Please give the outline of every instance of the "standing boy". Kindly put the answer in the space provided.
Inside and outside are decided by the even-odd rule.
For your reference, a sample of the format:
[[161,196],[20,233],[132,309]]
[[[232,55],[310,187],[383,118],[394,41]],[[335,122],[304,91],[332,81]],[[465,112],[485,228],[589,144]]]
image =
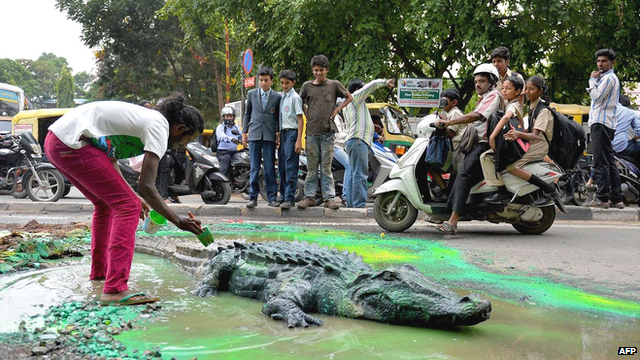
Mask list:
[[[305,184],[305,199],[297,204],[298,208],[303,209],[315,205],[315,196],[317,189],[317,177],[318,165],[321,164],[321,188],[325,207],[336,210],[341,206],[334,201],[335,195],[335,190],[331,167],[334,150],[334,137],[333,120],[336,115],[354,99],[339,81],[327,79],[327,73],[329,69],[329,61],[325,55],[315,55],[311,61],[311,68],[316,80],[306,82],[302,85],[300,96],[307,105],[306,151],[308,166],[308,172]],[[337,107],[335,106],[338,96],[345,99],[343,103]]]
[[372,144],[374,131],[374,125],[369,112],[366,106],[365,100],[377,89],[386,85],[390,88],[395,87],[395,79],[378,79],[365,84],[361,79],[354,79],[349,84],[349,92],[353,93],[353,102],[345,108],[344,112],[347,131],[345,146],[349,159],[349,167],[344,177],[344,181],[345,187],[352,187],[347,193],[346,203],[349,208],[362,208],[366,207],[367,193],[368,160],[369,148]]
[[280,139],[278,152],[280,184],[280,191],[283,201],[280,205],[280,209],[289,209],[294,205],[297,186],[297,180],[299,160],[299,154],[302,149],[302,143],[301,139],[304,125],[303,118],[303,103],[301,98],[293,88],[296,82],[296,75],[294,71],[290,70],[282,70],[279,75],[283,93],[280,108]]
[[593,157],[594,179],[597,185],[596,198],[584,205],[591,207],[608,208],[612,206],[619,208],[624,208],[619,175],[614,158],[614,152],[612,145],[617,123],[617,107],[620,95],[620,83],[612,68],[615,64],[616,54],[612,49],[600,49],[595,54],[598,70],[592,72],[587,90],[591,98],[591,105],[588,124],[590,128]]
[[[498,70],[499,76],[498,81],[496,85],[496,89],[500,93],[502,93],[503,82],[507,77],[511,76],[515,76],[519,77],[522,82],[525,83],[525,81],[522,75],[509,69],[510,61],[510,52],[508,48],[504,46],[500,46],[492,51],[490,55],[491,57],[492,65]],[[517,99],[522,107],[524,103],[524,92],[524,90]]]
[[274,207],[279,205],[276,201],[277,185],[275,173],[275,149],[278,135],[281,95],[271,89],[274,73],[272,68],[263,67],[258,71],[259,83],[259,88],[248,91],[245,116],[243,120],[243,129],[242,140],[245,147],[249,144],[249,151],[251,164],[250,175],[250,199],[246,206],[250,208],[256,207],[259,191],[259,178],[261,163],[264,158],[264,174],[269,205]]

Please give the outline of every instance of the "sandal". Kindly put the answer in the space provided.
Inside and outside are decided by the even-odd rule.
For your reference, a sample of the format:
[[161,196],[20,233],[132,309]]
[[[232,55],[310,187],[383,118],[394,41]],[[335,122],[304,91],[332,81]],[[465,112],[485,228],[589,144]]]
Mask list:
[[112,305],[116,306],[123,305],[135,305],[139,304],[155,302],[161,300],[157,297],[149,296],[144,293],[135,293],[128,295],[124,297],[119,300],[110,302],[108,301],[101,301],[100,304],[102,306],[107,306]]
[[445,222],[441,224],[436,226],[436,230],[437,229],[443,233],[446,234],[456,235],[457,233],[457,226],[454,226],[448,223],[449,222]]

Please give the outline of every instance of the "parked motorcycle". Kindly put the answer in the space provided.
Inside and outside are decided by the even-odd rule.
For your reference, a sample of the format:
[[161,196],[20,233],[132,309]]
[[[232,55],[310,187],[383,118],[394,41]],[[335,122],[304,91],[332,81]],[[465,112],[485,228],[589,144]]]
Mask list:
[[[434,218],[445,221],[449,218],[451,213],[446,208],[446,203],[432,203],[427,173],[429,167],[424,160],[429,140],[425,138],[418,138],[409,150],[396,164],[390,174],[390,180],[381,185],[375,193],[377,195],[374,205],[374,216],[378,224],[387,231],[401,232],[411,227],[416,220],[419,210],[423,211]],[[495,223],[510,223],[519,232],[525,234],[542,234],[552,226],[556,213],[553,200],[537,206],[532,203],[544,195],[538,187],[503,171],[502,175],[506,186],[514,195],[511,201],[505,204],[490,204],[484,201],[484,196],[497,191],[497,187],[487,186],[484,180],[472,187],[465,211],[459,219],[464,221],[483,220]],[[563,171],[556,165],[543,161],[527,164],[525,169],[550,184],[563,175]]]
[[575,166],[562,176],[557,183],[560,196],[564,203],[568,205],[571,204],[579,206],[586,202],[589,196],[589,192],[586,186],[590,176],[590,169],[587,158],[583,157],[578,160]]
[[[374,193],[384,182],[388,180],[390,172],[398,160],[398,158],[391,149],[377,142],[373,142],[369,152],[368,161],[369,165],[367,181],[368,186],[367,193],[368,198],[372,200],[375,196]],[[343,189],[343,182],[345,171],[345,167],[334,156],[332,160],[332,171],[336,196],[342,197]],[[300,154],[300,160],[298,182],[298,189],[296,195],[296,201],[301,201],[304,197],[304,191],[305,181],[307,174],[307,159],[305,154]],[[316,206],[322,205],[323,201],[320,187],[318,187],[318,192],[316,195]]]
[[15,192],[18,183],[22,180],[22,185],[25,193],[32,201],[43,202],[56,202],[67,192],[64,178],[53,165],[43,162],[42,149],[40,145],[33,135],[27,132],[16,136],[10,135],[4,136],[0,144],[0,194],[11,194]]
[[[219,164],[218,160],[208,148],[197,142],[191,142],[186,145],[187,156],[185,164],[185,179],[184,184],[169,185],[169,196],[182,196],[194,194],[200,194],[203,201],[207,204],[228,204],[231,194],[231,189],[228,178],[219,172]],[[135,189],[138,187],[139,173],[130,166],[128,159],[117,160],[119,167],[126,181]]]
[[626,204],[636,204],[640,205],[640,171],[636,165],[632,162],[630,158],[619,156],[615,156],[616,165],[619,172],[622,192],[624,200]]

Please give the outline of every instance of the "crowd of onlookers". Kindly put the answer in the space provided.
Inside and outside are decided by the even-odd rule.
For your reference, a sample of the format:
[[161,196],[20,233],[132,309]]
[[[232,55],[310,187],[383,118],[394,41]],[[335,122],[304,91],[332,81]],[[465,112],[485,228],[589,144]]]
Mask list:
[[[284,209],[293,208],[297,185],[298,155],[302,148],[303,112],[307,119],[305,145],[308,173],[303,200],[297,203],[298,209],[316,205],[315,197],[319,184],[325,208],[338,209],[341,203],[334,201],[335,191],[331,167],[336,133],[340,134],[349,162],[344,181],[344,202],[347,207],[365,207],[367,196],[368,150],[377,132],[365,104],[367,97],[379,87],[395,85],[394,80],[379,79],[366,83],[360,80],[351,81],[347,89],[340,82],[326,78],[330,64],[324,55],[316,55],[310,62],[315,80],[304,82],[298,94],[294,88],[297,78],[292,70],[282,70],[279,75],[282,93],[272,90],[275,74],[271,68],[264,67],[258,72],[259,88],[249,91],[242,129],[242,142],[249,147],[251,162],[250,189],[248,207],[257,206],[259,173],[263,169],[269,206],[278,206]],[[538,202],[554,201],[561,211],[565,211],[556,188],[526,170],[524,165],[546,158],[553,135],[554,118],[549,107],[548,87],[543,77],[535,75],[525,80],[523,76],[509,69],[510,51],[504,46],[491,51],[491,64],[481,64],[474,71],[475,88],[479,98],[474,110],[465,114],[459,109],[460,95],[455,89],[443,90],[441,100],[440,125],[446,127],[453,144],[451,158],[444,170],[452,174],[448,186],[435,170],[432,174],[453,213],[449,221],[439,225],[443,232],[457,232],[457,222],[472,185],[484,177],[489,185],[496,186],[499,190],[485,200],[491,203],[504,202],[513,196],[505,187],[500,171],[496,171],[496,144],[502,141],[514,142],[521,147],[522,154],[517,161],[506,165],[507,172],[539,187],[545,194]],[[639,152],[640,116],[630,109],[629,99],[621,93],[621,85],[614,72],[615,52],[609,48],[596,51],[597,71],[592,72],[587,90],[592,98],[589,120],[590,138],[593,155],[593,181],[597,188],[596,197],[585,205],[595,207],[624,207],[618,173],[612,156],[616,153],[628,155]],[[226,129],[223,122],[215,133],[222,132],[220,137],[234,149],[241,136],[231,136],[231,122]],[[487,121],[496,110],[505,112],[497,125],[487,132]],[[523,125],[526,114],[529,124],[515,127],[504,135],[499,131],[514,118]],[[345,130],[337,129],[334,119],[340,113]],[[279,189],[276,179],[275,167],[276,148],[278,152]],[[467,151],[460,152],[461,144]]]

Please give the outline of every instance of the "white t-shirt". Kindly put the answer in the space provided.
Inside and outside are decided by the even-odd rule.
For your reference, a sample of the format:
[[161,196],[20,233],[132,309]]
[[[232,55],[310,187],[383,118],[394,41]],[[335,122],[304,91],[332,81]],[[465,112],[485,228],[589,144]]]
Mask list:
[[88,144],[95,146],[106,153],[111,159],[122,159],[134,157],[148,151],[156,154],[161,159],[168,147],[169,131],[169,123],[160,112],[137,105],[118,101],[101,101],[83,105],[71,110],[55,122],[49,128],[64,144],[74,149],[79,149]]

